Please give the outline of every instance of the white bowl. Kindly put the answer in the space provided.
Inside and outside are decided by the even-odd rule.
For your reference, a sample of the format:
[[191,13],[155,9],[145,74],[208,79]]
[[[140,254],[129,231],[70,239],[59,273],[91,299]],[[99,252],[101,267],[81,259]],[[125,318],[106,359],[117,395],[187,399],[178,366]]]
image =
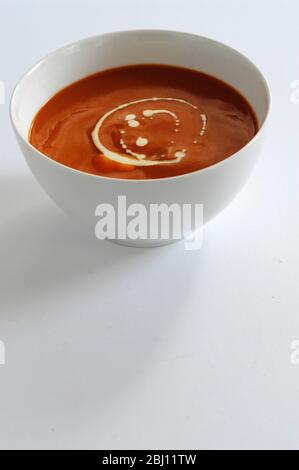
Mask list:
[[[155,30],[139,30],[104,34],[82,40],[51,53],[30,69],[17,84],[11,100],[11,119],[20,147],[33,174],[47,193],[63,210],[88,224],[93,231],[96,223],[95,208],[100,203],[109,203],[116,207],[118,194],[127,196],[127,204],[140,203],[148,207],[152,203],[175,203],[204,204],[204,223],[218,214],[228,205],[244,185],[250,174],[258,156],[261,145],[264,139],[265,127],[270,107],[270,94],[267,82],[257,67],[247,58],[235,50],[216,41],[199,36],[180,32]],[[32,120],[39,109],[50,97],[67,85],[93,73],[114,67],[141,63],[157,63],[181,66],[208,73],[230,84],[248,99],[255,111],[259,121],[260,129],[256,136],[241,150],[223,161],[205,169],[174,177],[146,180],[125,180],[92,175],[70,168],[47,157],[34,148],[28,141],[28,134]],[[119,240],[114,241],[137,246],[153,246],[171,242],[166,240]]]

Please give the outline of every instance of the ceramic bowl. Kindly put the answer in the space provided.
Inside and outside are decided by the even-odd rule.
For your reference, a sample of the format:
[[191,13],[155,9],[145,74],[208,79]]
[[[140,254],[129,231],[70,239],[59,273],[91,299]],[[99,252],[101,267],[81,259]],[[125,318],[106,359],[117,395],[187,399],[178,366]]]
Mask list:
[[[13,93],[11,101],[11,119],[21,149],[34,176],[54,202],[65,211],[88,225],[89,229],[94,231],[96,223],[95,208],[102,203],[110,204],[116,208],[118,203],[118,196],[126,196],[128,206],[134,203],[143,204],[147,209],[151,204],[172,203],[204,204],[204,224],[221,212],[239,192],[247,180],[257,160],[265,134],[266,123],[270,107],[270,92],[266,81],[259,69],[246,57],[230,47],[208,38],[181,32],[157,30],[139,30],[103,34],[76,42],[51,53],[30,69],[19,81]],[[139,180],[126,180],[93,175],[76,170],[54,161],[42,154],[28,142],[28,134],[32,120],[39,109],[47,100],[64,87],[86,76],[108,68],[145,63],[167,64],[189,68],[210,74],[226,82],[238,90],[251,104],[256,113],[260,127],[259,132],[244,148],[225,160],[208,168],[183,175],[161,179]],[[115,234],[115,241],[132,246],[153,246],[169,243],[174,240],[156,239],[133,239]]]

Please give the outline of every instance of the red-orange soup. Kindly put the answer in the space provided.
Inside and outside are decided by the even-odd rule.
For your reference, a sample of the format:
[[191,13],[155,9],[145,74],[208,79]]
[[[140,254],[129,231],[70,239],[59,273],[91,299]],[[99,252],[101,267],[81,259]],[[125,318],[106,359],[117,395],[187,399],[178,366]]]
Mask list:
[[133,65],[107,70],[87,77],[64,88],[49,100],[39,111],[33,121],[29,136],[30,143],[48,157],[67,166],[85,172],[108,177],[136,179],[161,178],[184,174],[208,167],[225,159],[241,149],[254,137],[258,130],[257,119],[253,110],[245,98],[229,85],[213,77],[197,71],[165,65]]

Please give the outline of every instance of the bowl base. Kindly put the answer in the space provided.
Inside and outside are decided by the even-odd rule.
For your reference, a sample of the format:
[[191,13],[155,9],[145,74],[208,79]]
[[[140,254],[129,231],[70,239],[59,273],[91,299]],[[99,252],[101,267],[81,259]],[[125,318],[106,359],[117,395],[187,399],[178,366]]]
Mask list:
[[119,239],[110,239],[109,241],[116,244],[123,246],[131,247],[136,248],[151,248],[160,247],[173,244],[176,243],[183,241],[181,240],[135,240],[123,239],[125,240]]

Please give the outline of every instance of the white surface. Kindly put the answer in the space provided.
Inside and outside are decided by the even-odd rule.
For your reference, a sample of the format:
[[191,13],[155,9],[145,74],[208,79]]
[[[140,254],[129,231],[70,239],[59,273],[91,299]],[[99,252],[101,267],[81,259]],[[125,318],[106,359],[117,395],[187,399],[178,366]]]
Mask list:
[[290,343],[299,337],[299,281],[298,139],[295,135],[299,107],[290,103],[291,81],[298,79],[298,4],[295,0],[268,2],[238,0],[156,1],[65,1],[1,0],[0,69],[8,96],[20,74],[39,58],[57,47],[82,37],[110,30],[149,27],[176,29],[200,33],[228,43],[246,54],[260,65],[269,79],[275,101],[268,141],[250,182],[230,207],[206,228],[203,250],[187,253],[180,244],[151,250],[126,248],[98,242],[69,221],[51,202],[31,176],[14,139],[8,119],[8,101],[0,107],[1,148],[0,179],[1,230],[0,338],[6,344],[6,365],[0,365],[0,448],[7,448],[276,448],[299,448],[299,367],[290,363]]

